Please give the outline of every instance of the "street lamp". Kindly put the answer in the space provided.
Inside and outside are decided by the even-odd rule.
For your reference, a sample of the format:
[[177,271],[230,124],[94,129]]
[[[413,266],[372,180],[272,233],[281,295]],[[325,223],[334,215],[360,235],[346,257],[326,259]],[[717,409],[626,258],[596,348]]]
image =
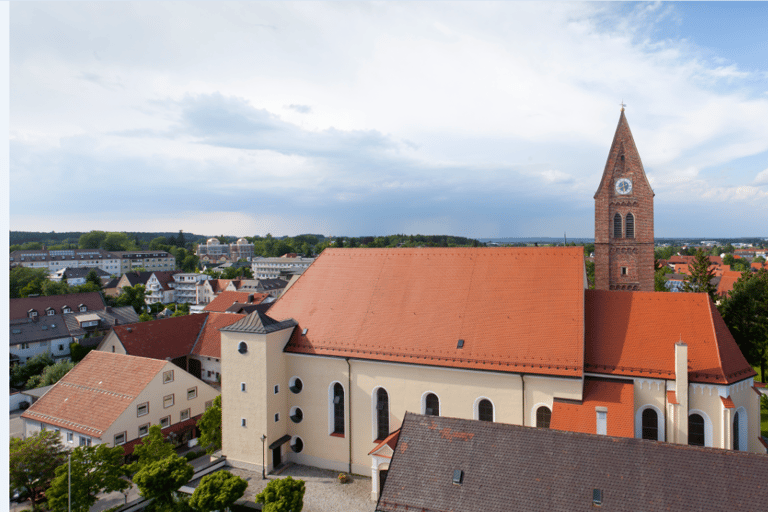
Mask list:
[[71,453],[72,452],[68,453],[68,512],[71,512]]
[[266,434],[262,434],[261,438],[262,444],[262,479],[266,481],[265,468],[265,442],[267,438]]

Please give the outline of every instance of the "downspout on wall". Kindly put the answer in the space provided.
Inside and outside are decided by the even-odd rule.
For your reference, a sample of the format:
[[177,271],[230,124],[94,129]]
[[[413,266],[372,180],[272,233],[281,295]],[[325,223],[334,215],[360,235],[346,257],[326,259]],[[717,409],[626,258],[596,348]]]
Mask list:
[[351,393],[352,389],[351,384],[351,365],[350,358],[347,356],[346,360],[348,367],[348,401],[349,405],[348,409],[349,419],[348,450],[349,456],[349,465],[348,474],[351,475],[352,473],[352,413],[351,409],[352,399]]

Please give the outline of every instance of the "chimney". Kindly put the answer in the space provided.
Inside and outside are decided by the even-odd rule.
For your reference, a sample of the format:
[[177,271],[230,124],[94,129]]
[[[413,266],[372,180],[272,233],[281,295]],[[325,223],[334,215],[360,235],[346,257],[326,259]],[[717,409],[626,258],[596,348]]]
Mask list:
[[676,397],[679,405],[675,407],[675,417],[677,437],[676,442],[680,444],[688,444],[688,354],[687,345],[681,340],[675,344],[675,387]]
[[116,318],[114,320],[114,325],[119,325],[119,320],[120,319]]
[[105,308],[105,312],[110,313],[112,312],[112,307],[110,306],[106,306]]

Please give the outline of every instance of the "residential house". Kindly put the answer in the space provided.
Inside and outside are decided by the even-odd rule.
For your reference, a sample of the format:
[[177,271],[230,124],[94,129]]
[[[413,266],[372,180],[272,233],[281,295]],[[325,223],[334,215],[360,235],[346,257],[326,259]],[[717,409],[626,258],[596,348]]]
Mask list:
[[202,263],[217,263],[236,262],[240,260],[251,261],[254,255],[254,245],[244,238],[240,238],[233,244],[223,244],[216,238],[209,238],[205,244],[199,244],[196,253]]
[[[218,295],[223,291],[228,288],[232,281],[227,279],[211,279],[202,281],[197,284],[197,304],[208,304]],[[234,285],[230,291],[236,291]]]
[[174,290],[175,302],[182,303],[186,303],[192,305],[197,305],[201,302],[198,292],[201,283],[208,280],[212,280],[210,275],[198,273],[184,273],[180,272],[173,275],[174,285]]
[[53,274],[65,268],[95,267],[111,275],[119,275],[121,271],[121,258],[117,253],[98,249],[75,249],[73,250],[18,250],[10,253],[10,267],[21,266],[32,268],[45,268],[48,274]]
[[129,456],[134,447],[149,431],[150,426],[159,424],[164,435],[179,443],[196,437],[196,422],[218,394],[217,390],[167,361],[106,352],[92,351],[22,415],[24,436],[28,437],[42,430],[54,430],[60,433],[62,444],[68,448],[104,444],[110,447],[122,445]]
[[260,304],[271,298],[268,294],[262,293],[253,293],[237,291],[223,291],[215,299],[205,306],[203,311],[207,312],[236,313],[241,312],[242,308],[248,306],[252,306]]
[[113,254],[117,255],[120,259],[120,274],[132,271],[136,271],[136,269],[142,268],[149,272],[168,271],[174,270],[176,266],[176,261],[174,256],[167,252],[163,251],[114,251]]
[[180,273],[180,271],[160,271],[152,272],[151,276],[146,280],[145,301],[148,304],[160,303],[165,304],[176,302],[181,302],[176,299],[175,292],[175,275]]
[[129,326],[115,326],[96,348],[100,351],[130,355],[170,361],[194,376],[210,383],[217,383],[221,376],[220,349],[220,337],[219,328],[229,325],[245,317],[241,314],[205,312],[201,314],[167,318],[145,322]]
[[268,294],[274,298],[278,298],[282,294],[288,283],[287,281],[277,278],[275,279],[245,279],[238,281],[234,281],[230,284],[237,287],[237,291],[253,293],[263,293]]
[[521,511],[541,512],[606,510],[611,511],[727,510],[758,511],[764,506],[767,456],[719,449],[695,447],[501,424],[407,413],[399,431],[387,442],[378,447],[380,458],[391,461],[376,509],[381,512],[460,510],[464,512],[498,512]]
[[58,282],[64,279],[69,286],[74,286],[86,284],[86,279],[90,272],[95,272],[101,283],[104,284],[110,280],[110,274],[97,267],[65,267],[65,268],[58,270],[48,277],[52,280]]

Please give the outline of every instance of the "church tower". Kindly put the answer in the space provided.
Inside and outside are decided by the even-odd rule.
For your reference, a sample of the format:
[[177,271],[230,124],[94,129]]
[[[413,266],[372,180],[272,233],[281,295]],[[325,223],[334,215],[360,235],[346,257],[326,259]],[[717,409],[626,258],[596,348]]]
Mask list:
[[653,192],[647,179],[622,106],[620,117],[600,184],[595,195],[595,273],[596,289],[607,290],[631,290],[654,291],[654,231]]

